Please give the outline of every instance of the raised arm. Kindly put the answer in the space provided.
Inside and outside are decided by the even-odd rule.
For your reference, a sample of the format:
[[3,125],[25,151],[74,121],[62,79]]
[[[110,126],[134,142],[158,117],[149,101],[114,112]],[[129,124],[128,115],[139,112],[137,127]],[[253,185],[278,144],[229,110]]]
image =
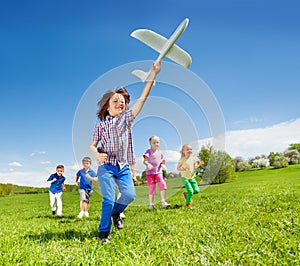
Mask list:
[[160,71],[161,67],[161,61],[157,62],[159,63],[152,63],[150,76],[149,77],[149,82],[148,80],[139,98],[135,103],[132,108],[133,114],[135,118],[138,115],[142,108],[149,94],[154,83],[155,79],[157,75]]

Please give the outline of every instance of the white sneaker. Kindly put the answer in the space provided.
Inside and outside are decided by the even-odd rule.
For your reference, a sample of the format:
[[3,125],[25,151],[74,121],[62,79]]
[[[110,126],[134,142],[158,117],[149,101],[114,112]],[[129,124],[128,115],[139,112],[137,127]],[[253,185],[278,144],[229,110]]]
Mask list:
[[125,218],[126,218],[125,214],[123,212],[121,213],[120,214],[120,218],[124,219]]
[[84,216],[84,212],[81,211],[78,215],[78,216],[76,217],[81,218]]
[[163,204],[162,202],[162,207],[165,208],[169,208],[170,206],[170,204],[166,202],[164,202]]
[[87,217],[89,217],[89,213],[86,211],[85,213],[84,211],[84,216]]

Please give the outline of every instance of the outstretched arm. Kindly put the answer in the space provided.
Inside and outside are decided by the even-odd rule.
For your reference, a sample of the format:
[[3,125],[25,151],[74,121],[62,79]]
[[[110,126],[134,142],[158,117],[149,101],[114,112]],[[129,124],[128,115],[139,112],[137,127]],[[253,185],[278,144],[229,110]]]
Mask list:
[[135,103],[132,108],[133,114],[135,118],[138,115],[142,108],[150,92],[155,80],[156,76],[159,72],[161,68],[161,61],[157,62],[159,63],[152,63],[150,77],[149,75],[149,80],[146,84],[139,98]]

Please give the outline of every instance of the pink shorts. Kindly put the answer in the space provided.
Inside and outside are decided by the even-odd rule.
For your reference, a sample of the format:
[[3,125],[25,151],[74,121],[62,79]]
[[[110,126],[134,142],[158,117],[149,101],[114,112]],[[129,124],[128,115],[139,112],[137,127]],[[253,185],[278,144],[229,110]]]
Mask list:
[[152,195],[156,194],[156,181],[158,184],[158,186],[161,191],[167,189],[167,186],[163,176],[162,173],[157,173],[159,174],[146,174],[146,176],[148,183],[149,190],[149,194]]

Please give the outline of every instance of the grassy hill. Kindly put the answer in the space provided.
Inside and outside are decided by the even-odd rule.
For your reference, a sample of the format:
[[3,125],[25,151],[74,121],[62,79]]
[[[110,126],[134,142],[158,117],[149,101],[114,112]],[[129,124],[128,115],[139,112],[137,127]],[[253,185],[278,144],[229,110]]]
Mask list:
[[300,265],[300,224],[299,220],[300,206],[300,165],[294,165],[287,168],[275,170],[267,169],[239,173],[236,179],[226,184],[210,186],[200,186],[201,193],[193,196],[193,209],[187,209],[184,204],[180,182],[175,179],[168,179],[168,201],[173,206],[169,210],[161,209],[158,202],[156,211],[148,211],[147,186],[137,187],[137,201],[126,210],[125,228],[119,231],[113,230],[111,244],[102,245],[96,236],[101,206],[101,196],[97,189],[92,198],[89,219],[78,219],[79,205],[79,192],[63,193],[63,219],[58,219],[52,216],[47,193],[16,195],[0,198],[1,211],[0,216],[0,265]]

